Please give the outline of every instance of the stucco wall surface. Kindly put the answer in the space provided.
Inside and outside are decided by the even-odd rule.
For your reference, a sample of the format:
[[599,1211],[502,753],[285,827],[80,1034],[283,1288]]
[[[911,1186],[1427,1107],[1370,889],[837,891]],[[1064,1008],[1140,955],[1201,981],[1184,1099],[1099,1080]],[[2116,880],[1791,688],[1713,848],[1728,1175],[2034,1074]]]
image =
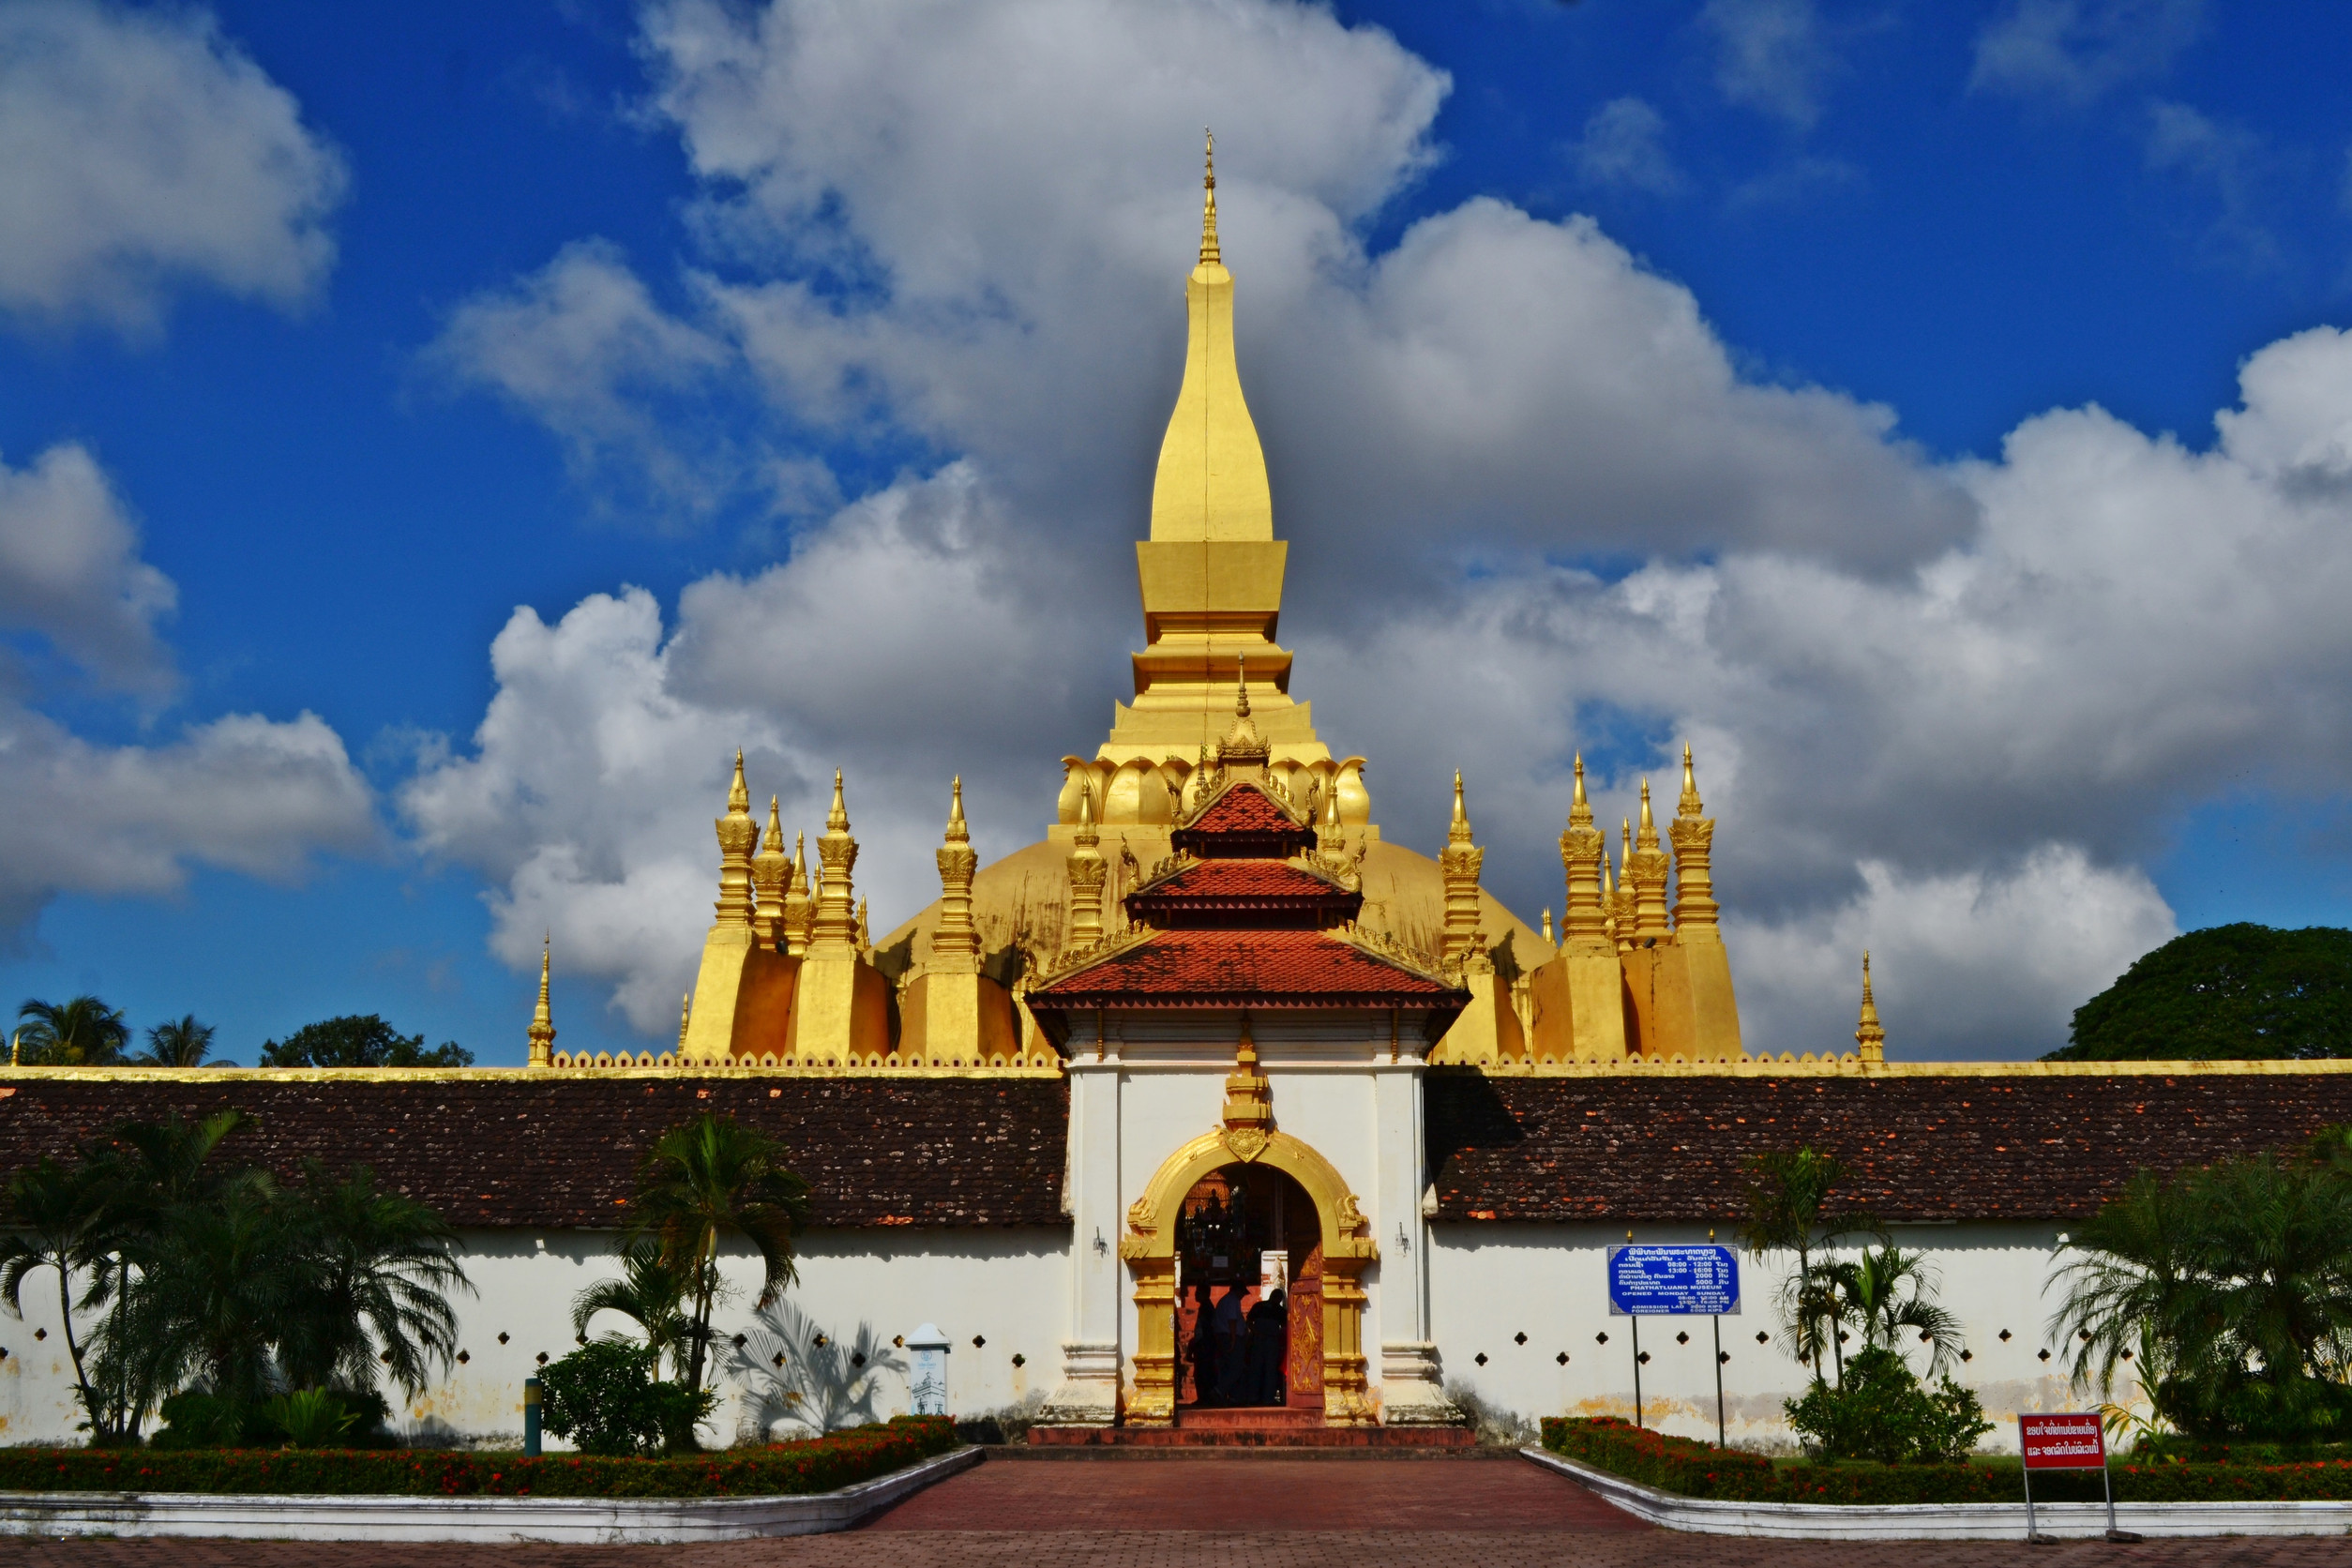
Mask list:
[[[1434,1326],[1448,1386],[1461,1385],[1489,1410],[1532,1425],[1545,1414],[1635,1416],[1634,1319],[1609,1314],[1606,1286],[1606,1249],[1626,1240],[1622,1226],[1488,1223],[1432,1224],[1430,1284]],[[2016,1450],[2016,1412],[2086,1408],[2065,1380],[2066,1348],[2050,1337],[2047,1322],[2063,1293],[2051,1280],[2060,1226],[2037,1223],[1892,1226],[1897,1244],[1927,1254],[1940,1304],[1960,1318],[1970,1360],[1954,1367],[1955,1380],[1975,1390],[1995,1427],[1983,1445]],[[1758,1262],[1741,1254],[1742,1312],[1721,1319],[1725,1426],[1735,1446],[1793,1447],[1782,1403],[1802,1394],[1810,1373],[1787,1355],[1773,1302],[1790,1265],[1782,1258]],[[1640,1325],[1642,1415],[1651,1427],[1711,1441],[1716,1434],[1713,1319],[1645,1318]],[[1638,1227],[1635,1240],[1644,1244],[1704,1244],[1708,1226]],[[1925,1371],[1925,1348],[1914,1345],[1913,1367]]]
[[[714,1316],[726,1363],[714,1381],[723,1397],[711,1427],[719,1442],[882,1419],[910,1410],[906,1352],[892,1342],[928,1320],[948,1334],[949,1408],[971,1414],[1018,1405],[1050,1380],[1058,1362],[1068,1252],[1067,1232],[1050,1229],[815,1230],[801,1238],[798,1282],[771,1308],[755,1308],[761,1274],[756,1254],[736,1246],[721,1259],[731,1296]],[[574,1295],[599,1279],[617,1276],[612,1232],[464,1231],[464,1267],[476,1293],[455,1298],[465,1364],[395,1412],[395,1429],[428,1441],[520,1443],[523,1379],[575,1347],[570,1313]],[[54,1274],[44,1271],[28,1280],[23,1322],[0,1318],[0,1442],[80,1442],[80,1413],[57,1315]],[[591,1334],[634,1332],[627,1320],[608,1313],[588,1325]]]

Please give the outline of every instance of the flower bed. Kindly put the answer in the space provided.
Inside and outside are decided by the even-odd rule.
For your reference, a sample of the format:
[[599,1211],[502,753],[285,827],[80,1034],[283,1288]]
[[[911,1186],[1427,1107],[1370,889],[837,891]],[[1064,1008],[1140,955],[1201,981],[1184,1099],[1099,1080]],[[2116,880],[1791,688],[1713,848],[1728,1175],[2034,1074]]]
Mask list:
[[[2022,1483],[2016,1464],[1780,1465],[1757,1455],[1728,1451],[1606,1418],[1547,1418],[1542,1425],[1545,1449],[1654,1488],[1688,1497],[1743,1501],[1864,1505],[2022,1501]],[[2333,1460],[2263,1465],[2164,1462],[2138,1465],[2120,1458],[2110,1469],[2118,1501],[2352,1500],[2352,1461]],[[2097,1471],[2044,1471],[2034,1478],[2037,1501],[2095,1501],[2103,1496]]]
[[831,1491],[876,1478],[957,1447],[954,1425],[943,1418],[915,1416],[798,1442],[660,1458],[615,1458],[553,1455],[531,1459],[515,1453],[399,1450],[185,1450],[0,1449],[0,1491],[323,1495],[498,1496],[551,1498],[686,1498],[795,1495]]

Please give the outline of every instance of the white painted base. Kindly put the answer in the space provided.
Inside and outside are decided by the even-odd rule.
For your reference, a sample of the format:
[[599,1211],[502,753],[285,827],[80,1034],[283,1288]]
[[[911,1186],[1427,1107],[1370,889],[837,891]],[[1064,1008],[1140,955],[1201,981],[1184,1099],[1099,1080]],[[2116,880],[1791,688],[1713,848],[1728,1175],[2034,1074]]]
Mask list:
[[1462,1425],[1465,1413],[1442,1394],[1442,1375],[1437,1345],[1425,1341],[1385,1342],[1381,1348],[1382,1423],[1391,1425]]
[[674,1544],[837,1531],[981,1460],[981,1449],[965,1447],[876,1480],[829,1493],[792,1497],[647,1500],[291,1496],[181,1494],[0,1493],[0,1532],[18,1536],[221,1537],[271,1540],[495,1544],[532,1542],[576,1544]]
[[[1664,1493],[1543,1450],[1528,1448],[1521,1455],[1577,1482],[1621,1509],[1655,1525],[1688,1532],[1796,1539],[1866,1540],[2024,1540],[2028,1530],[2025,1503],[1883,1505],[1832,1505],[1764,1503],[1690,1499]],[[2341,1535],[2352,1530],[2352,1502],[2118,1502],[2115,1511],[2118,1529],[2147,1537],[2243,1535]],[[2063,1538],[2100,1538],[2108,1527],[2104,1503],[2037,1504],[2034,1524],[2043,1535]]]
[[1118,1420],[1121,1388],[1119,1346],[1115,1343],[1063,1341],[1063,1380],[1035,1412],[1034,1424],[1049,1425],[1109,1425]]

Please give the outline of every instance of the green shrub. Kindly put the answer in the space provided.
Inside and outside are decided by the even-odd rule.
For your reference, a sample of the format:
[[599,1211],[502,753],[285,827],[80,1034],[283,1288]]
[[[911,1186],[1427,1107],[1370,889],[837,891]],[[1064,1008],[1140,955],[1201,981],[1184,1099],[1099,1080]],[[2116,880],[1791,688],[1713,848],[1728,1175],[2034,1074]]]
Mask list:
[[692,1392],[683,1384],[657,1379],[658,1351],[611,1336],[585,1346],[545,1367],[540,1375],[543,1420],[549,1433],[572,1440],[583,1453],[601,1455],[650,1455],[663,1450],[690,1451],[695,1447],[694,1430],[716,1404],[715,1392]]
[[278,1395],[264,1404],[261,1413],[267,1422],[284,1434],[290,1446],[297,1448],[320,1448],[335,1446],[359,1420],[358,1413],[348,1409],[327,1390],[310,1389]]
[[1966,1457],[1979,1437],[1992,1430],[1974,1394],[1946,1377],[1933,1392],[1922,1386],[1900,1354],[1876,1346],[1860,1352],[1847,1363],[1839,1387],[1817,1380],[1802,1398],[1784,1403],[1792,1428],[1814,1440],[1827,1458],[1871,1458],[1882,1463],[1956,1462]]
[[[2014,1461],[1958,1464],[1776,1464],[1758,1455],[1726,1451],[1606,1418],[1547,1418],[1542,1423],[1545,1449],[1662,1491],[1689,1497],[1747,1501],[1858,1505],[2023,1501],[2022,1476]],[[2352,1460],[2331,1459],[2290,1464],[2179,1462],[2114,1463],[2110,1474],[2118,1501],[2352,1500]],[[2033,1484],[2036,1501],[2097,1501],[2103,1494],[2097,1470],[2038,1471]]]
[[800,1495],[835,1490],[890,1473],[958,1446],[951,1422],[927,1416],[848,1430],[807,1441],[660,1458],[552,1455],[533,1459],[510,1452],[264,1449],[161,1452],[154,1450],[0,1448],[0,1491],[257,1494],[697,1498]]

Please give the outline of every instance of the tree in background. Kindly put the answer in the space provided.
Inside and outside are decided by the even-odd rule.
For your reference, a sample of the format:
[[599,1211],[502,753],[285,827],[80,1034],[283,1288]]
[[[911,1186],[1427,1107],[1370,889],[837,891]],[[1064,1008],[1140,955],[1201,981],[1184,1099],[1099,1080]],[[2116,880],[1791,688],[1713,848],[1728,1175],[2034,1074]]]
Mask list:
[[2074,1012],[2069,1045],[2046,1060],[2173,1060],[2321,1058],[2352,1055],[2352,930],[2320,927],[2289,930],[2241,923],[2190,932],[2140,957],[2114,985]]
[[763,1273],[757,1306],[767,1307],[795,1277],[794,1237],[811,1218],[808,1184],[789,1168],[783,1145],[731,1119],[707,1113],[663,1132],[640,1161],[629,1240],[651,1239],[664,1260],[694,1283],[688,1301],[687,1392],[699,1395],[708,1355],[710,1317],[716,1294],[716,1252],[722,1237],[731,1232],[746,1238],[761,1256]]
[[20,1006],[19,1059],[23,1065],[56,1066],[96,1066],[120,1063],[131,1033],[121,1014],[93,995],[82,995],[59,1004],[30,998]]
[[2345,1129],[2336,1127],[2300,1152],[2246,1156],[2165,1178],[2144,1170],[2068,1240],[2073,1259],[2059,1274],[2067,1294],[2052,1330],[2076,1339],[2075,1380],[2111,1392],[2122,1363],[2131,1358],[2158,1421],[2194,1438],[2310,1441],[2352,1437],[2352,1173]]
[[148,1029],[146,1049],[128,1059],[132,1065],[181,1068],[190,1068],[200,1065],[208,1054],[216,1033],[215,1027],[200,1023],[192,1014]]
[[426,1051],[423,1035],[402,1036],[378,1015],[339,1017],[306,1025],[283,1041],[265,1041],[260,1063],[265,1067],[459,1067],[473,1064],[474,1053],[451,1041]]
[[1832,1262],[1828,1271],[1850,1319],[1858,1326],[1865,1347],[1904,1354],[1910,1335],[1930,1347],[1929,1373],[1932,1377],[1946,1370],[1961,1350],[1961,1326],[1956,1315],[1936,1304],[1936,1281],[1923,1258],[1889,1243],[1865,1248],[1855,1260]]

